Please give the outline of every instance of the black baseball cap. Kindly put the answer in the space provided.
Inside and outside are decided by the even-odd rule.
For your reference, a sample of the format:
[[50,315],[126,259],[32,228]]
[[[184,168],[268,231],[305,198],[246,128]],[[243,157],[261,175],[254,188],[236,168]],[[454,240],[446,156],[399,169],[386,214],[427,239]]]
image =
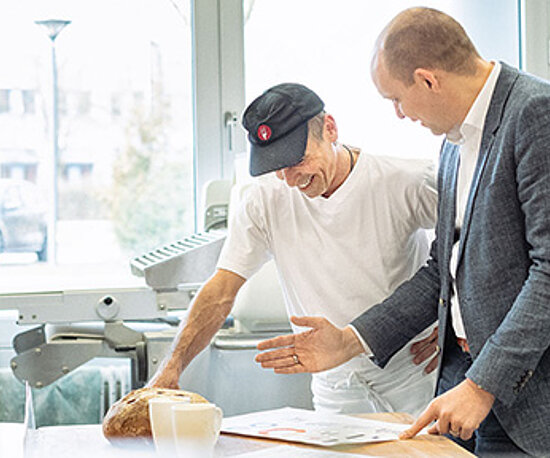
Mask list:
[[308,121],[323,110],[325,104],[315,93],[303,85],[294,83],[283,83],[268,89],[248,106],[243,115],[242,124],[248,132],[248,138],[250,142],[250,175],[256,176],[298,164],[303,158],[307,146],[308,128]]

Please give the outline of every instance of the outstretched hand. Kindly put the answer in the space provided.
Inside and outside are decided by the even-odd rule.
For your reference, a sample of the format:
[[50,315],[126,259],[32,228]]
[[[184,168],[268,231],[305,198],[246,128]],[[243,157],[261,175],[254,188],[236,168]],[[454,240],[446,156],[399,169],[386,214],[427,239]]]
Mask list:
[[[344,328],[338,328],[325,318],[317,317],[291,317],[291,322],[298,326],[309,327],[312,329],[301,333],[286,335],[263,341],[258,344],[257,348],[264,352],[257,355],[255,359],[264,368],[272,368],[276,373],[289,374],[305,372],[318,372],[338,366],[364,351],[363,347],[353,330],[348,327]],[[275,349],[270,351],[264,350]]]

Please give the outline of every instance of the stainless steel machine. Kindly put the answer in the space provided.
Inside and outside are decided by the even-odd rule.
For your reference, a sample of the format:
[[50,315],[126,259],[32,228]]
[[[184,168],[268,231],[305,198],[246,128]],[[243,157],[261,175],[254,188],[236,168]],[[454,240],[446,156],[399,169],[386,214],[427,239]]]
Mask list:
[[[133,274],[144,278],[146,286],[133,288],[53,291],[0,295],[0,310],[18,310],[18,325],[25,325],[26,329],[13,338],[13,347],[16,354],[9,364],[15,376],[35,388],[45,387],[96,357],[129,358],[131,362],[131,388],[143,386],[155,371],[168,351],[180,319],[185,319],[186,311],[199,287],[214,271],[225,237],[225,231],[211,231],[196,234],[141,255],[130,261]],[[205,350],[186,369],[179,382],[182,387],[199,392],[222,407],[226,415],[282,406],[310,407],[309,375],[280,376],[261,369],[253,360],[256,344],[261,340],[290,330],[273,264],[269,263],[254,277],[247,282],[237,297],[234,314]]]
[[170,342],[174,335],[174,326],[178,322],[168,316],[170,311],[187,309],[194,295],[202,283],[213,273],[225,236],[223,232],[198,233],[154,250],[130,260],[133,274],[145,277],[146,287],[134,288],[55,291],[0,295],[0,309],[18,309],[18,325],[38,325],[16,335],[13,341],[13,347],[16,353],[10,364],[15,376],[22,381],[28,381],[32,387],[40,388],[48,385],[93,358],[100,357],[130,358],[132,370],[132,384],[134,388],[143,385],[153,372],[167,349],[155,342]]

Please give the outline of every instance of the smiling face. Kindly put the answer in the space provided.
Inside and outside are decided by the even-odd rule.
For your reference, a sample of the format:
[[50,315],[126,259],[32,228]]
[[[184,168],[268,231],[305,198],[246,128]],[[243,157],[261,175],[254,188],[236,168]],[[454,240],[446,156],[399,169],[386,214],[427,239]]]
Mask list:
[[384,63],[383,54],[379,52],[373,61],[372,70],[373,82],[382,96],[392,102],[397,116],[401,119],[408,118],[414,122],[419,121],[421,125],[428,128],[437,136],[451,131],[457,122],[452,116],[452,110],[448,109],[438,76],[433,70],[417,69],[414,73],[414,82],[409,85],[391,76]]
[[297,165],[275,171],[278,178],[285,181],[288,186],[295,187],[309,198],[313,198],[325,195],[329,195],[339,186],[340,170],[340,163],[337,150],[333,147],[333,143],[337,138],[337,132],[336,125],[331,115],[325,115],[322,138],[317,138],[310,132],[308,136],[306,149],[303,160]]
[[326,145],[311,138],[311,136],[309,136],[304,158],[300,163],[292,167],[281,169],[276,172],[277,177],[285,181],[288,186],[292,187],[296,187],[309,198],[317,197],[327,193],[334,174],[334,166],[332,158],[335,155],[329,145],[330,151],[326,151]]

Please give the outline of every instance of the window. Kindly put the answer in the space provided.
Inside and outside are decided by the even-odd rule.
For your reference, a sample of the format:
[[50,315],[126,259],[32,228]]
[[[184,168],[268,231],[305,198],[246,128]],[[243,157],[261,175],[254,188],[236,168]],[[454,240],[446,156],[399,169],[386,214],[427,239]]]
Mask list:
[[326,110],[335,116],[339,128],[340,140],[358,146],[368,153],[409,157],[437,157],[441,138],[434,137],[427,129],[421,129],[409,122],[396,119],[392,105],[380,97],[370,79],[370,57],[376,37],[389,20],[405,8],[422,4],[446,11],[458,19],[466,28],[482,55],[491,59],[503,59],[514,66],[518,64],[519,42],[517,0],[492,0],[480,2],[476,0],[453,1],[449,0],[425,1],[405,0],[386,2],[377,2],[346,0],[245,0],[245,22],[246,99],[250,102],[270,86],[284,82],[300,82],[317,92],[326,104]]
[[[384,3],[353,0],[142,0],[100,0],[96,1],[44,0],[36,9],[17,2],[0,6],[0,40],[14,44],[0,49],[3,67],[0,77],[0,164],[1,178],[17,177],[36,183],[50,211],[57,199],[56,249],[58,272],[84,275],[83,287],[94,287],[96,275],[115,279],[114,271],[129,274],[127,260],[132,254],[201,229],[201,196],[203,184],[214,178],[232,179],[235,155],[246,150],[245,134],[232,122],[250,101],[266,88],[282,81],[301,81],[319,93],[338,122],[341,140],[358,146],[371,153],[406,156],[435,157],[441,140],[407,121],[397,121],[390,104],[380,98],[370,80],[369,57],[374,39],[383,25],[400,10],[418,2],[399,0]],[[460,19],[485,56],[518,65],[518,0],[430,0],[422,3],[448,11]],[[51,288],[55,285],[28,284],[28,271],[36,272],[39,278],[46,263],[19,264],[19,260],[0,252],[0,291],[6,278],[10,278],[9,290]],[[34,22],[48,17],[72,20],[55,39],[58,99],[57,163],[54,168],[52,44],[45,30]],[[21,283],[14,283],[13,273],[20,273]],[[20,92],[20,100],[11,96]]]
[[4,89],[0,89],[0,113],[6,113],[10,111],[10,90]]
[[58,116],[67,116],[68,114],[68,96],[67,91],[58,88],[57,99],[57,110]]
[[26,114],[34,114],[35,112],[35,91],[33,90],[22,90],[23,112]]
[[[56,285],[28,285],[28,263],[35,264],[36,279],[44,272],[58,276],[85,275],[77,284],[91,288],[105,278],[111,284],[119,274],[132,284],[128,260],[134,255],[194,232],[194,205],[191,5],[189,0],[145,0],[137,3],[131,0],[62,1],[44,0],[37,9],[9,3],[0,5],[0,40],[14,45],[0,49],[4,70],[0,77],[0,111],[5,114],[0,121],[0,167],[3,175],[14,176],[17,159],[37,165],[30,177],[40,189],[48,209],[49,257],[55,256],[56,264],[39,262],[36,256],[0,253],[0,278],[10,278],[9,290],[51,288]],[[52,43],[47,28],[34,22],[46,19],[70,20],[55,39],[55,62],[52,56]],[[10,92],[14,89],[21,93],[23,118],[10,113]],[[13,282],[17,273],[21,273],[21,280]],[[53,102],[55,89],[57,93],[57,106]]]
[[77,107],[76,111],[79,116],[89,115],[91,108],[91,93],[88,91],[82,91],[77,94]]
[[22,203],[20,194],[20,190],[16,187],[8,187],[4,193],[2,197],[3,197],[3,208],[8,209],[15,209],[21,207]]
[[121,94],[117,93],[113,93],[115,94],[111,94],[111,113],[113,117],[120,116],[122,113],[122,105]]

